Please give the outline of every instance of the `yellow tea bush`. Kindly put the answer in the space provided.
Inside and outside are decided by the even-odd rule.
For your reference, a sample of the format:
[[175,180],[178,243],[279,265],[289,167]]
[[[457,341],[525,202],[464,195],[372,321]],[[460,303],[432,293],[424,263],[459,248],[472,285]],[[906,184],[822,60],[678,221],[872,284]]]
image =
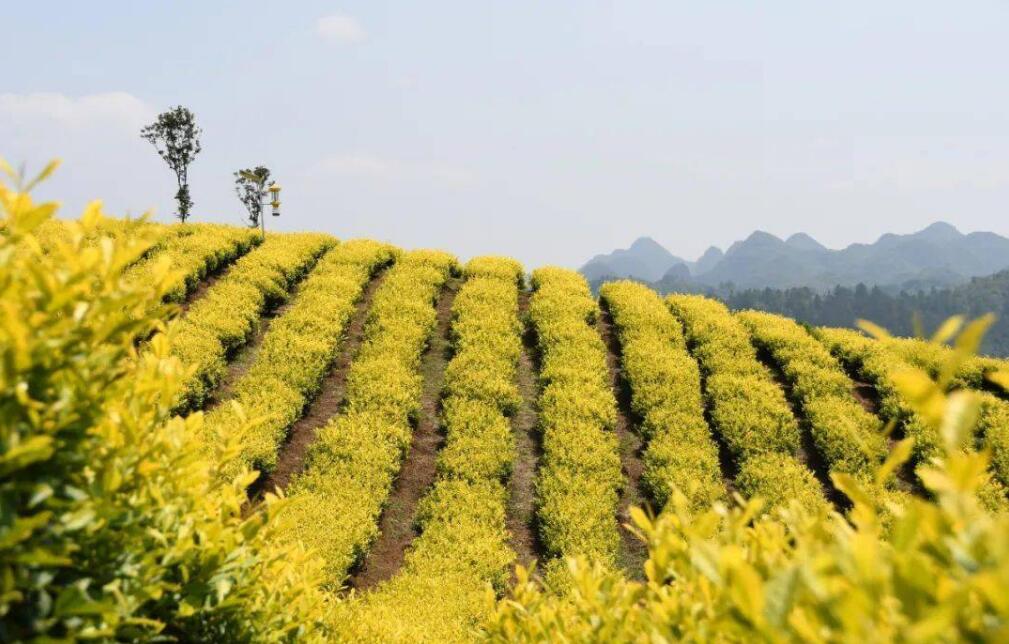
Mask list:
[[698,367],[696,362],[688,353],[680,324],[673,318],[657,293],[642,284],[630,281],[619,281],[603,284],[599,296],[612,315],[620,339],[623,370],[631,390],[631,405],[646,443],[643,459],[645,469],[642,479],[658,508],[665,507],[674,488],[680,490],[698,507],[706,507],[726,494],[720,471],[718,451],[705,418]]
[[289,309],[273,321],[251,365],[234,386],[234,399],[215,408],[207,417],[207,440],[212,446],[219,436],[225,435],[245,416],[257,419],[254,429],[242,437],[242,460],[261,471],[272,471],[276,464],[277,452],[290,426],[301,416],[306,405],[315,395],[337,353],[345,328],[368,281],[376,271],[392,259],[392,248],[384,244],[367,240],[354,240],[342,244],[329,251],[321,258],[300,288]]
[[852,383],[834,357],[804,329],[792,320],[768,313],[745,311],[736,316],[750,330],[755,343],[766,350],[780,367],[809,425],[813,441],[831,470],[860,476],[865,480],[869,479],[886,457],[888,450],[881,420],[865,411],[851,393]]
[[209,394],[220,382],[226,373],[229,357],[251,337],[263,311],[285,300],[292,285],[313,267],[319,256],[333,245],[334,241],[326,235],[306,234],[271,234],[262,245],[238,260],[225,276],[210,288],[204,297],[193,304],[179,322],[173,336],[172,351],[185,365],[195,367],[195,372],[187,383],[185,400],[180,403],[180,409],[201,407]]
[[404,566],[395,577],[374,590],[337,607],[333,615],[339,634],[349,641],[467,642],[476,638],[475,627],[490,614],[491,604],[486,600],[492,586],[502,592],[514,554],[508,546],[505,519],[507,496],[505,482],[515,453],[506,412],[514,408],[517,397],[515,376],[521,349],[521,324],[518,318],[518,290],[522,266],[507,258],[475,257],[464,268],[465,281],[454,302],[451,331],[455,353],[448,366],[444,385],[443,420],[447,440],[437,459],[438,477],[419,504],[416,520],[421,532],[406,555]]
[[800,429],[781,388],[773,379],[767,368],[759,362],[748,331],[720,302],[697,295],[672,295],[667,298],[666,303],[684,326],[687,339],[705,377],[704,389],[711,420],[738,464],[737,487],[744,496],[760,496],[772,502],[796,498],[810,508],[825,509],[826,502],[819,485],[809,469],[795,457],[801,442]]
[[[1009,634],[1009,607],[1004,589],[1009,588],[1009,515],[988,513],[979,503],[976,492],[986,484],[987,454],[961,451],[962,440],[972,433],[981,401],[976,391],[951,391],[920,372],[909,371],[897,378],[895,385],[923,420],[941,437],[936,459],[919,471],[931,498],[911,498],[902,506],[889,506],[849,474],[834,474],[835,482],[855,503],[848,517],[811,511],[796,501],[761,516],[758,499],[730,509],[718,504],[706,511],[694,512],[685,496],[675,493],[665,512],[653,521],[637,512],[636,521],[650,549],[643,583],[628,581],[602,567],[570,559],[571,588],[554,593],[522,575],[510,598],[502,601],[486,627],[490,642],[668,642],[683,641],[772,642],[1001,641]],[[876,480],[885,479],[910,451],[902,447],[876,472]],[[962,345],[976,349],[979,334],[967,334]]]
[[321,636],[326,599],[313,591],[320,566],[297,548],[278,548],[268,536],[282,504],[270,504],[263,514],[244,520],[239,511],[250,474],[242,471],[233,485],[217,482],[195,439],[202,418],[174,419],[170,412],[186,374],[177,360],[169,356],[169,338],[157,334],[141,354],[135,342],[157,331],[166,309],[160,303],[176,289],[184,273],[172,270],[167,256],[146,267],[143,281],[124,276],[151,247],[145,237],[104,237],[100,204],[91,204],[78,222],[67,222],[66,236],[44,247],[34,232],[56,212],[56,204],[35,204],[29,196],[0,185],[0,517],[0,641],[149,640],[214,641],[277,641]]
[[604,344],[593,323],[598,310],[583,276],[565,269],[546,267],[532,273],[533,292],[529,310],[541,357],[539,406],[543,453],[536,485],[540,534],[543,543],[551,556],[584,555],[614,564],[619,542],[616,514],[622,480],[618,443],[613,429],[616,419],[616,401],[609,383]]
[[345,401],[341,413],[319,432],[316,442],[310,448],[304,471],[293,479],[288,490],[296,519],[282,535],[286,541],[303,543],[323,556],[328,586],[340,586],[352,565],[362,556],[378,533],[378,519],[410,442],[415,417],[419,410],[423,382],[419,373],[421,356],[436,325],[435,301],[457,264],[451,255],[430,251],[403,252],[374,296],[365,327],[365,338],[349,369]]

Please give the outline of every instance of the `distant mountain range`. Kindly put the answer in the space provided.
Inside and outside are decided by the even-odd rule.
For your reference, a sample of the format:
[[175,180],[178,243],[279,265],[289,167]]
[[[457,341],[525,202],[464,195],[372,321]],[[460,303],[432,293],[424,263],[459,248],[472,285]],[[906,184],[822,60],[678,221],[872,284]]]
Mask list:
[[905,235],[885,234],[872,244],[853,244],[841,250],[828,249],[805,233],[797,233],[784,240],[765,232],[757,231],[744,240],[733,243],[725,253],[713,246],[695,261],[689,261],[675,256],[651,238],[641,237],[628,248],[593,257],[579,270],[593,283],[609,278],[628,277],[658,284],[664,291],[679,290],[697,291],[730,285],[735,289],[808,287],[817,290],[827,290],[836,286],[875,285],[911,290],[950,286],[964,283],[974,276],[988,275],[1009,267],[1009,239],[990,232],[961,233],[949,223],[937,222],[918,232]]

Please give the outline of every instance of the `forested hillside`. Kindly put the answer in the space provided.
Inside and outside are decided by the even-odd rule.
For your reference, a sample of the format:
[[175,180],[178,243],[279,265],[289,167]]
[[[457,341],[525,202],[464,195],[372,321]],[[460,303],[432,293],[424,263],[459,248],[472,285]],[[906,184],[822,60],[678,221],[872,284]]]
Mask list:
[[810,288],[774,289],[753,289],[716,293],[733,309],[756,309],[778,313],[814,325],[853,327],[857,319],[870,319],[899,335],[912,336],[921,330],[914,327],[916,318],[925,330],[932,330],[952,315],[975,317],[992,312],[998,317],[982,343],[982,352],[998,356],[1009,356],[1009,271],[1003,271],[990,276],[972,278],[969,283],[957,287],[890,294],[878,287],[869,288],[861,284],[854,288],[839,287],[822,294]]
[[[1002,357],[1009,356],[1009,271],[1002,271],[993,275],[971,278],[967,283],[954,287],[899,291],[861,284],[852,287],[838,286],[823,292],[810,287],[745,289],[737,289],[731,285],[708,287],[668,275],[658,282],[643,282],[663,294],[686,293],[702,294],[722,301],[734,310],[753,309],[777,313],[813,325],[856,328],[858,319],[867,319],[878,323],[899,336],[917,336],[934,329],[946,319],[955,315],[979,316],[993,312],[996,317],[981,346],[981,353]],[[607,279],[601,278],[590,282],[594,291],[598,291]]]

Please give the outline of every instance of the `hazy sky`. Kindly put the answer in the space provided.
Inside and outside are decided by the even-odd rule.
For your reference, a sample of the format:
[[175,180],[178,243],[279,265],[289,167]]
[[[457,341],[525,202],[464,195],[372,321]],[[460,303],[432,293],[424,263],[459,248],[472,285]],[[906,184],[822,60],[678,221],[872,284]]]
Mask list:
[[592,255],[649,234],[675,253],[693,260],[711,243],[724,246],[758,228],[783,236],[802,230],[831,247],[875,239],[884,232],[909,232],[942,218],[962,229],[1009,233],[1009,2],[536,2],[532,1],[382,2],[99,2],[7,2],[0,48],[0,156],[35,167],[58,155],[66,165],[39,196],[60,198],[73,213],[97,196],[118,215],[153,208],[159,220],[172,217],[175,179],[137,131],[160,110],[181,103],[194,110],[204,130],[203,151],[190,170],[197,219],[239,223],[242,211],[231,184],[234,169],[262,163],[272,168],[285,189],[278,228],[326,230],[340,236],[371,236],[410,246],[436,246],[467,256],[491,252],[511,254],[530,264],[578,264]]

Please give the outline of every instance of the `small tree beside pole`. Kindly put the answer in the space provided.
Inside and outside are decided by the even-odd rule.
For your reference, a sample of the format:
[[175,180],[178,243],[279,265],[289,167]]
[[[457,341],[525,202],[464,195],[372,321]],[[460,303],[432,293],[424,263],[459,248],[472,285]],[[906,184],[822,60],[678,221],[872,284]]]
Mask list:
[[263,211],[264,204],[263,200],[267,195],[267,185],[270,175],[270,170],[266,167],[261,165],[251,169],[242,169],[234,173],[236,194],[248,212],[249,227],[261,227],[260,219]]
[[[274,217],[279,217],[279,196],[281,188],[275,181],[271,181],[267,188],[266,183],[269,178],[269,170],[263,166],[259,166],[253,170],[239,170],[236,174],[236,191],[249,212],[251,225],[255,227],[257,220],[265,240],[265,217],[262,209],[269,203]],[[268,193],[271,198],[270,202],[263,201]]]

